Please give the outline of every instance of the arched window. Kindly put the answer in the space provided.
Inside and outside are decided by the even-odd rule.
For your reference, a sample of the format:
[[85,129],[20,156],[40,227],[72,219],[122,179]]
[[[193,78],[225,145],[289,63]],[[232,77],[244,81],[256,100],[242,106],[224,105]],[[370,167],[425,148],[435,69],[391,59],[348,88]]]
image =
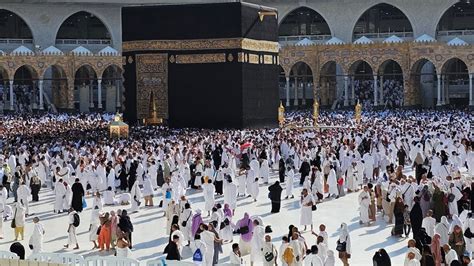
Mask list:
[[71,16],[63,22],[58,32],[56,39],[92,39],[109,40],[111,39],[110,34],[103,22],[93,14],[86,12],[82,11],[77,13],[76,13]]
[[474,30],[474,4],[462,2],[458,2],[450,7],[444,14],[440,20],[437,26],[437,31],[468,30]]
[[279,35],[282,36],[314,35],[332,35],[328,25],[324,19],[320,14],[313,10],[309,8],[305,7],[301,7],[296,9],[287,15],[283,20],[279,28]]
[[[371,36],[371,34],[387,33],[391,34],[398,33],[413,33],[412,27],[410,22],[406,16],[402,11],[395,7],[391,5],[382,3],[384,4],[379,4],[372,7],[365,12],[364,12],[355,25],[353,33],[355,38],[361,37],[363,35]],[[400,36],[403,37],[412,37],[410,36]]]
[[30,29],[23,19],[14,13],[10,11],[4,9],[0,9],[0,38],[5,39],[33,39],[33,37]]

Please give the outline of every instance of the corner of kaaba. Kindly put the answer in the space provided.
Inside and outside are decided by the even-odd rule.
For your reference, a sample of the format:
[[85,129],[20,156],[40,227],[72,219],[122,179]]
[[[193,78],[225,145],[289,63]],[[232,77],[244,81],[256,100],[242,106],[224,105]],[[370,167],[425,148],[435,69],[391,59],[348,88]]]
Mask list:
[[125,88],[125,120],[132,124],[139,123],[151,117],[153,113],[172,128],[253,128],[274,127],[278,126],[278,108],[279,102],[278,81],[279,70],[278,53],[278,27],[276,10],[256,5],[240,2],[225,3],[146,6],[126,7],[122,9],[122,23]]

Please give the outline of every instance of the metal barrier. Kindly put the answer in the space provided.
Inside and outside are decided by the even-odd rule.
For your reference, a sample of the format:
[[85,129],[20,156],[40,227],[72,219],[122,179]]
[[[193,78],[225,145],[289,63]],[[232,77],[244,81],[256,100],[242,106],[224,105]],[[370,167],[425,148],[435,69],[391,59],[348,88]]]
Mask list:
[[85,259],[84,266],[140,266],[140,264],[137,260],[129,258],[123,258],[111,256],[103,256],[105,257],[97,256],[92,256],[94,257],[89,257]]
[[19,259],[18,255],[15,253],[8,251],[0,251],[0,258],[3,259]]
[[163,265],[170,266],[191,266],[195,265],[194,263],[190,262],[176,261],[161,259],[157,259],[155,260],[147,261],[146,266],[165,266]]
[[84,260],[83,256],[74,254],[48,253],[38,253],[36,254],[32,254],[28,259],[32,261],[44,262],[59,263],[66,265],[73,266],[80,266],[84,265],[85,260]]
[[39,266],[37,265],[46,266],[64,266],[64,264],[54,263],[43,263],[39,264],[39,262],[35,261],[24,260],[12,259],[6,259],[2,258],[4,259],[0,259],[0,265],[3,266]]

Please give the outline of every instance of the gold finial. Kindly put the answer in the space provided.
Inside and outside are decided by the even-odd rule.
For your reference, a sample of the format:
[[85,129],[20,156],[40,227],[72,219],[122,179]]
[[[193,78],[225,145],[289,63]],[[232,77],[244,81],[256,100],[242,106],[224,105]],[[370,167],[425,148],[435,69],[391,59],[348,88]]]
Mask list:
[[313,108],[313,115],[314,123],[314,127],[317,127],[318,123],[319,113],[319,103],[316,98],[314,101]]
[[361,119],[362,109],[362,107],[358,99],[356,106],[355,107],[355,119],[357,123],[360,123]]
[[122,115],[118,112],[117,112],[114,117],[114,121],[117,122],[122,122],[123,120]]
[[285,120],[285,109],[281,101],[280,102],[280,106],[278,108],[278,119],[280,126],[282,126]]

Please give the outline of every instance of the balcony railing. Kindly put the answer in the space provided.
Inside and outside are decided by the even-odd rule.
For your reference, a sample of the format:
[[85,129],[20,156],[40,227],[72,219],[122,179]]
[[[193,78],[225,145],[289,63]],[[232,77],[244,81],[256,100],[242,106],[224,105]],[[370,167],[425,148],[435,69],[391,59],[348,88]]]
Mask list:
[[57,39],[56,41],[56,45],[109,45],[111,44],[111,40],[109,39]]
[[330,35],[299,35],[295,36],[280,36],[279,38],[279,42],[281,43],[290,44],[295,43],[306,38],[311,40],[315,42],[320,42],[328,40],[333,36]]
[[20,45],[25,44],[31,44],[33,43],[33,39],[10,39],[0,38],[0,44],[16,44]]
[[437,31],[437,36],[441,37],[442,36],[470,36],[474,35],[474,30],[451,30],[447,31]]
[[379,33],[381,32],[377,33],[358,33],[354,34],[354,39],[357,39],[364,36],[370,39],[384,39],[394,35],[401,38],[410,38],[414,37],[413,32],[385,32]]

